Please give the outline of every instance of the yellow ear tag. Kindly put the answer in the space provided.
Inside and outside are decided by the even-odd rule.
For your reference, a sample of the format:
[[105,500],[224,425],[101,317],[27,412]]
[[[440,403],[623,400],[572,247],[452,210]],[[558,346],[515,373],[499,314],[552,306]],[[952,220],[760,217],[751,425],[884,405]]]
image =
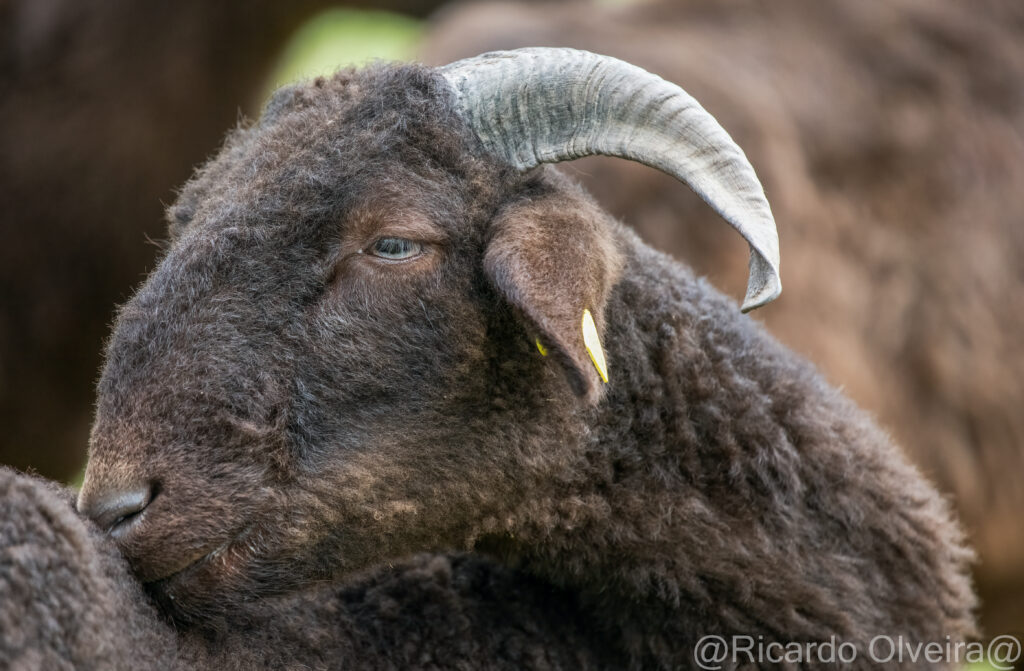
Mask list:
[[585,346],[598,373],[604,383],[608,382],[606,362],[594,320],[589,310],[585,309],[583,313],[582,322],[582,333]]
[[539,340],[540,339],[536,339],[536,345],[538,350],[542,356],[546,357],[547,355],[547,349],[543,346]]

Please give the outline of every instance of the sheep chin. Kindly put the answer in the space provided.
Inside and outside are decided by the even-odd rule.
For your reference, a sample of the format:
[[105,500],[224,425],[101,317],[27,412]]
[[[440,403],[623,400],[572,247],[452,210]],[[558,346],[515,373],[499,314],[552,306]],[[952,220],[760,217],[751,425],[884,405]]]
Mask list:
[[168,574],[143,582],[144,588],[166,613],[174,619],[185,621],[195,621],[221,615],[230,607],[227,599],[221,599],[217,596],[252,590],[248,584],[249,566],[259,563],[261,556],[256,540],[263,538],[250,524],[223,542],[208,545],[206,550],[200,550],[185,561],[182,567]]

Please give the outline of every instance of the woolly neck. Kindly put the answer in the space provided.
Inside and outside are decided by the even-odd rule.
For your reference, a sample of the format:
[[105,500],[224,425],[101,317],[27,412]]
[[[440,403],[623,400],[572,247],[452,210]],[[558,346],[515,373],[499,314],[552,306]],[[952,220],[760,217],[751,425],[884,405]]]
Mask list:
[[970,586],[964,575],[968,554],[943,502],[879,430],[806,364],[787,351],[703,280],[634,239],[626,241],[628,267],[607,308],[606,342],[612,377],[600,406],[574,415],[579,441],[559,483],[544,496],[527,500],[510,516],[505,532],[483,536],[476,549],[576,593],[639,668],[690,666],[693,646],[702,635],[745,635],[783,642],[847,640],[864,650],[871,637],[883,633],[920,641],[958,639],[972,631]]

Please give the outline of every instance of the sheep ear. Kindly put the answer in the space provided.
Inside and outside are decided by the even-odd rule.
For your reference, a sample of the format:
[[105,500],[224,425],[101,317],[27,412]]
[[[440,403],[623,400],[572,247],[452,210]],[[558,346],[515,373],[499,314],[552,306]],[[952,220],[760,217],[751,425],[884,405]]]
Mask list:
[[619,275],[622,261],[613,239],[609,217],[598,209],[588,198],[574,189],[568,198],[564,190],[511,204],[501,211],[492,223],[491,234],[484,261],[485,271],[502,296],[517,310],[526,323],[526,337],[536,338],[538,354],[563,366],[572,391],[592,403],[600,398],[603,384],[614,378],[614,372],[610,372],[600,342],[608,296]]

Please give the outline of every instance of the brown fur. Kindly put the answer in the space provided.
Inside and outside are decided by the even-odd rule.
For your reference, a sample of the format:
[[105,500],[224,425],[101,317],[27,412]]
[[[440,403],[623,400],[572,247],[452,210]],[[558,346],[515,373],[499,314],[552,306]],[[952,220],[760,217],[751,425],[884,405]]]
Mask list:
[[[729,2],[665,0],[616,7],[576,1],[532,6],[507,1],[451,6],[435,23],[423,48],[428,62],[440,64],[487,50],[542,45],[579,47],[624,58],[682,85],[718,117],[746,151],[763,180],[780,225],[785,290],[780,301],[757,314],[784,343],[818,363],[829,378],[889,428],[923,472],[951,496],[980,556],[976,574],[982,595],[982,621],[990,635],[1024,629],[1024,536],[1019,515],[1024,506],[1024,343],[1024,263],[1024,161],[1024,5],[1014,0],[965,3],[954,0]],[[600,202],[658,248],[671,252],[732,295],[741,295],[746,282],[746,247],[700,200],[669,177],[627,161],[599,158],[570,166]]]
[[[152,484],[157,496],[124,527],[118,543],[147,587],[179,621],[215,623],[259,595],[281,593],[427,551],[475,549],[576,595],[617,654],[627,654],[636,668],[679,668],[693,663],[690,647],[702,633],[762,635],[771,641],[813,640],[833,634],[862,646],[879,632],[923,641],[966,636],[973,628],[966,548],[942,501],[883,434],[814,372],[691,272],[652,250],[594,206],[588,196],[551,168],[520,175],[486,155],[452,107],[451,92],[439,74],[418,66],[381,66],[279,91],[258,123],[232,133],[220,155],[198,173],[171,211],[173,243],[158,267],[118,317],[101,380],[89,464],[78,506],[88,511],[119,487]],[[580,367],[578,322],[563,317],[589,307],[600,316],[610,368],[611,384],[591,390]],[[363,253],[396,231],[422,242],[423,253],[398,264]],[[562,355],[544,358],[535,349],[535,336],[557,344]]]

